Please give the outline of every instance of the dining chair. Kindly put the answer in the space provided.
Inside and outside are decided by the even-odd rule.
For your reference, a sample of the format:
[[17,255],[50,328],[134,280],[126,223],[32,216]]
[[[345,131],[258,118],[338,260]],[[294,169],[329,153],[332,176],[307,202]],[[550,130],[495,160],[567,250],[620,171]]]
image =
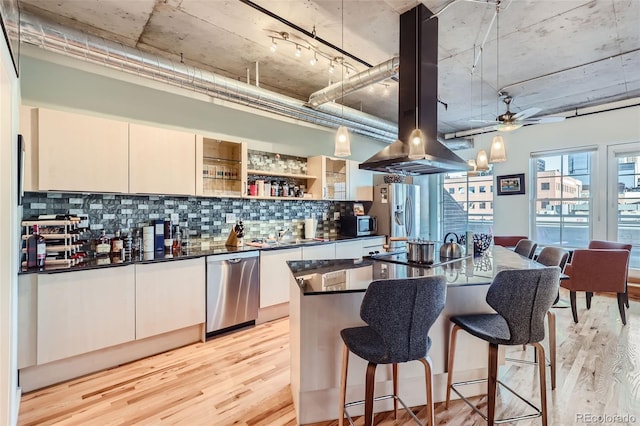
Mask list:
[[528,239],[528,237],[526,236],[493,236],[493,241],[495,246],[496,245],[506,247],[515,247],[520,240]]
[[[544,348],[540,343],[545,337],[544,319],[556,296],[560,274],[560,267],[519,270],[504,270],[497,273],[487,292],[486,300],[496,313],[471,314],[456,316],[449,318],[454,325],[451,331],[449,350],[446,402],[445,408],[448,407],[452,390],[487,421],[489,425],[536,417],[541,417],[543,426],[547,426],[546,371],[546,362],[538,362],[541,404],[540,409],[516,393],[498,379],[498,355],[499,345],[515,345],[530,344],[536,348],[538,359],[546,360]],[[489,343],[487,390],[487,415],[483,414],[472,402],[468,400],[456,389],[460,386],[474,384],[480,381],[474,380],[464,382],[452,383],[457,333],[462,330]],[[495,419],[496,393],[498,383],[534,409],[537,413],[516,416],[506,419]]]
[[[556,317],[555,313],[551,309],[547,311],[547,325],[549,332],[548,340],[549,342],[549,359],[547,364],[550,368],[551,378],[551,387],[553,391],[556,387]],[[564,271],[569,255],[567,250],[557,247],[547,246],[542,249],[535,261],[549,267],[558,266],[561,272]],[[559,290],[552,306],[552,309],[559,299]],[[538,358],[534,354],[534,363],[538,362]],[[510,361],[519,361],[521,360],[510,359]]]
[[[446,295],[446,281],[443,275],[407,279],[374,280],[366,290],[361,306],[360,315],[366,326],[347,328],[340,332],[343,342],[340,401],[338,423],[342,426],[346,414],[350,424],[352,420],[345,408],[364,403],[365,407],[364,425],[372,426],[374,417],[373,413],[375,374],[377,364],[392,364],[393,386],[393,394],[379,397],[375,397],[375,401],[394,398],[394,418],[397,417],[397,403],[400,402],[416,423],[423,425],[398,396],[398,364],[415,360],[420,361],[425,367],[426,399],[429,426],[435,426],[434,419],[432,373],[431,361],[428,356],[431,340],[428,335],[431,327],[444,308]],[[346,402],[346,393],[349,353],[351,352],[367,361],[364,401]]]
[[[597,240],[591,240],[588,246],[589,249],[619,249],[628,250],[630,253],[632,249],[632,244],[611,241]],[[590,309],[592,295],[594,294],[591,292],[586,293],[587,303],[587,309]],[[625,304],[628,309],[629,305],[628,290],[627,285],[625,284]],[[627,279],[625,279],[625,283],[628,280],[628,270],[627,272]]]
[[532,259],[535,253],[537,247],[537,243],[529,239],[522,239],[515,245],[514,251],[519,254],[530,259]]
[[578,323],[578,318],[576,302],[576,291],[587,291],[587,308],[589,309],[592,296],[594,292],[612,292],[617,293],[618,308],[622,322],[626,326],[626,315],[625,310],[626,300],[626,284],[630,251],[622,249],[578,249],[573,251],[571,262],[566,265],[564,273],[570,278],[562,281],[560,285],[570,291],[570,301],[574,322]]

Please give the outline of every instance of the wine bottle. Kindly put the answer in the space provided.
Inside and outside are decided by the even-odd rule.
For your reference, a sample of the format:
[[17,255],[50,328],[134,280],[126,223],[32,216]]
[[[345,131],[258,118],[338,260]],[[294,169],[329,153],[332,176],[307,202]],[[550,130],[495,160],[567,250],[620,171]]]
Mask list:
[[36,223],[33,227],[32,235],[28,238],[26,243],[27,247],[27,269],[34,269],[43,270],[45,265],[46,253],[46,244],[45,239],[39,232],[39,227]]

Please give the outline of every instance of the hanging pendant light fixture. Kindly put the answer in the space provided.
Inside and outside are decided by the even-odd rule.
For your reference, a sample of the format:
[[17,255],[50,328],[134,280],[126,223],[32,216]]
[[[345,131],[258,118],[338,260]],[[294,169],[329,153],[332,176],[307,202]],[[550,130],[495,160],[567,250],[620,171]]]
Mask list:
[[[504,162],[506,161],[506,154],[504,141],[501,135],[497,135],[492,138],[489,162],[493,163]],[[496,6],[496,68],[497,72],[496,81],[496,87],[500,88],[499,81],[499,5],[499,1]],[[499,127],[498,130],[502,130]]]
[[488,171],[489,169],[487,154],[485,150],[480,150],[477,155],[476,162],[476,171]]
[[[415,84],[415,128],[411,133],[409,137],[409,150],[408,157],[411,159],[420,159],[425,158],[425,138],[423,133],[419,127],[419,84]],[[415,75],[420,76],[420,68],[419,70],[420,62],[418,49],[419,47],[416,42],[415,49]],[[416,21],[419,19],[416,13]],[[416,24],[417,29],[419,24]]]
[[491,146],[489,162],[493,163],[504,162],[506,161],[506,155],[504,141],[501,135],[497,135],[493,137]]
[[470,168],[472,169],[467,172],[467,176],[477,176],[478,174],[477,168],[476,161],[475,159],[471,159],[467,162]]
[[[341,125],[336,132],[334,146],[334,156],[339,157],[347,157],[351,155],[350,142],[350,138],[347,126]],[[341,48],[344,49],[344,0],[342,0],[341,7]],[[341,68],[341,79],[342,91],[341,104],[342,116],[344,119],[344,57],[343,60],[343,65]]]

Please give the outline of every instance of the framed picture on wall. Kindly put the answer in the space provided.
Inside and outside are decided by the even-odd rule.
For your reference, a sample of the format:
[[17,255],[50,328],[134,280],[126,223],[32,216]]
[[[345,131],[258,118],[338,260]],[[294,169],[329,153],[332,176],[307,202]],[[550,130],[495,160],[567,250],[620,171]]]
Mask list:
[[497,181],[496,185],[497,189],[497,195],[508,195],[525,194],[525,183],[524,174],[514,174],[512,175],[507,175],[497,176]]
[[2,28],[4,36],[6,40],[13,63],[17,77],[19,74],[19,62],[20,40],[20,12],[18,0],[0,0],[0,25]]

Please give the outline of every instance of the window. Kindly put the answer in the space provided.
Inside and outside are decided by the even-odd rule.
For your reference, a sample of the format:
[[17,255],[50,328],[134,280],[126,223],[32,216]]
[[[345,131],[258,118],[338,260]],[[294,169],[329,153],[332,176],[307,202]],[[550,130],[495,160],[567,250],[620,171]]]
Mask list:
[[540,246],[551,245],[567,247],[587,247],[592,235],[591,193],[590,188],[592,169],[593,151],[582,151],[548,155],[538,155],[532,158],[532,169],[536,170],[535,183],[536,192],[532,203],[533,235]]
[[479,188],[479,192],[482,193],[486,193],[486,186],[480,186]]
[[617,187],[617,210],[616,215],[617,219],[616,223],[617,234],[614,239],[621,242],[632,244],[631,256],[629,266],[632,268],[640,268],[640,250],[637,249],[640,245],[640,188],[638,185],[640,178],[640,152],[626,152],[622,153],[616,153],[615,157],[616,161],[616,176],[615,183]]
[[[492,172],[482,172],[477,176],[467,176],[465,172],[443,174],[439,178],[443,186],[442,195],[442,200],[439,210],[439,233],[441,237],[448,232],[463,233],[468,230],[477,233],[491,233],[493,225],[493,194],[485,191],[487,187],[491,185],[494,178]],[[484,192],[479,188],[485,188]]]

